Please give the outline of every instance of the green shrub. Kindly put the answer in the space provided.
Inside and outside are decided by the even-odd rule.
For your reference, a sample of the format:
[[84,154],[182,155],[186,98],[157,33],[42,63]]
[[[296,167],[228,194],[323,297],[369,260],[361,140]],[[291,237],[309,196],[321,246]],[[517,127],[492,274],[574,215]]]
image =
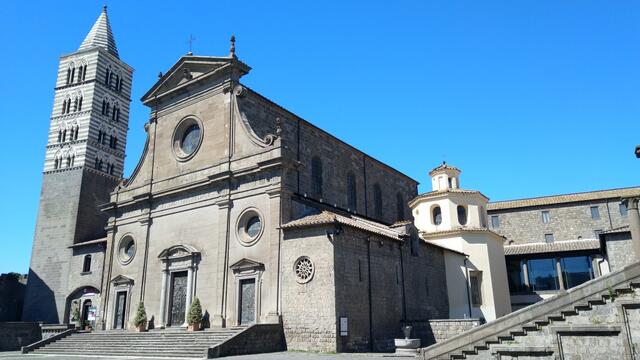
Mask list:
[[139,306],[138,307],[134,321],[134,325],[137,327],[147,323],[147,317],[143,302],[140,302]]
[[71,321],[76,322],[80,320],[80,317],[79,304],[73,303],[72,304],[73,309],[72,310]]
[[202,322],[203,316],[202,309],[198,298],[196,297],[190,306],[188,315],[187,320],[189,325],[191,325]]

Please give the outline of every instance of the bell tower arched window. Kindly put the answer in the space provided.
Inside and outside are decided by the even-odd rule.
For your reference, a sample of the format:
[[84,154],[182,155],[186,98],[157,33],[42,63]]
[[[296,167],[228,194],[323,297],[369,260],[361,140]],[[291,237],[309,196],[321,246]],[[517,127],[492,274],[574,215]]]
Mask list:
[[457,211],[458,221],[460,225],[466,225],[467,223],[467,211],[465,207],[461,205],[458,205],[457,207]]
[[83,267],[82,271],[83,273],[87,273],[91,271],[91,264],[92,256],[88,254],[89,255],[85,255],[83,263]]

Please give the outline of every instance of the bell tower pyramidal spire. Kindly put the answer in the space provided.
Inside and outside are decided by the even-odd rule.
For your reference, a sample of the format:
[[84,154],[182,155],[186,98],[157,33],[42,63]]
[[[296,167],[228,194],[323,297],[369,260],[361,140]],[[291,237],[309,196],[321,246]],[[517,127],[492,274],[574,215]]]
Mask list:
[[[80,244],[105,237],[107,219],[97,207],[109,201],[109,195],[121,180],[123,175],[133,69],[120,59],[105,6],[77,51],[60,57],[43,172],[43,180],[38,215],[34,237],[29,277],[22,319],[29,321],[42,321],[52,323],[68,323],[68,293],[82,285],[73,283],[70,267],[77,255],[74,249]],[[91,275],[85,275],[82,280],[91,284]]]

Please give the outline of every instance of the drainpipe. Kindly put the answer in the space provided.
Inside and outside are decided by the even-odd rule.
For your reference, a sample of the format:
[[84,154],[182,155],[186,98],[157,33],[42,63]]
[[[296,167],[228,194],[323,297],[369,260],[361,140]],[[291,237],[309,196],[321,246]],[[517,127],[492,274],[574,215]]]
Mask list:
[[467,262],[468,264],[469,259],[469,255],[465,255],[464,263],[466,278],[466,286],[467,300],[468,304],[469,318],[472,318],[471,300],[470,295],[469,272]]

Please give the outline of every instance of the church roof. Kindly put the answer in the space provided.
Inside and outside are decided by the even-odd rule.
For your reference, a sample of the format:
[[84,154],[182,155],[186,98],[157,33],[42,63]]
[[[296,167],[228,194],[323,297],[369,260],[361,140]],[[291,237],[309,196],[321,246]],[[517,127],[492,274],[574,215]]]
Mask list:
[[300,219],[294,220],[282,225],[282,229],[296,228],[337,223],[355,228],[396,240],[402,240],[401,235],[398,231],[394,230],[388,226],[380,223],[355,216],[345,216],[327,211],[323,211],[320,213],[306,216]]
[[592,250],[600,249],[601,245],[599,239],[583,239],[577,240],[559,241],[551,243],[543,243],[541,242],[524,244],[520,244],[504,246],[505,255],[524,255],[528,254],[551,253],[564,252],[571,251]]
[[429,172],[430,177],[431,176],[435,173],[441,171],[448,170],[452,170],[456,171],[460,173],[461,172],[458,168],[451,166],[447,164],[443,160],[443,163],[437,167],[433,169]]
[[608,199],[615,199],[627,197],[640,196],[640,187],[631,187],[625,188],[576,193],[531,198],[493,202],[488,204],[487,209],[489,211],[528,207],[552,205],[559,204],[586,201],[590,201]]
[[78,50],[86,50],[95,47],[100,47],[112,54],[117,58],[119,58],[118,52],[107,14],[107,7],[104,5],[102,12],[80,46]]

